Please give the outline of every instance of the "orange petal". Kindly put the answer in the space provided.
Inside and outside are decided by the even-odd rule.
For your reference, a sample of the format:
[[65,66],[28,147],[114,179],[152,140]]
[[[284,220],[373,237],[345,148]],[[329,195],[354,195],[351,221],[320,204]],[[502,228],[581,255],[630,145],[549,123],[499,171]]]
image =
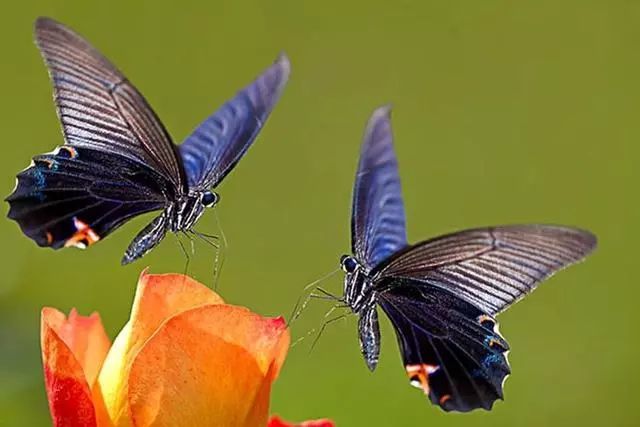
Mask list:
[[[87,427],[97,427],[96,416],[91,393],[82,365],[75,356],[71,346],[66,343],[59,331],[68,338],[75,329],[72,325],[79,325],[84,322],[71,322],[67,321],[64,314],[52,308],[43,308],[41,318],[41,343],[46,390],[54,426]],[[85,350],[82,354],[88,354]],[[82,345],[77,346],[82,349]]]
[[269,421],[266,427],[335,427],[335,424],[331,420],[325,419],[314,420],[306,421],[299,423],[292,423],[286,422],[277,416],[273,416]]
[[129,417],[126,400],[127,392],[127,386],[126,381],[132,360],[146,341],[153,335],[161,324],[169,318],[184,311],[198,306],[223,303],[223,299],[210,289],[187,276],[179,274],[165,274],[159,275],[147,274],[145,269],[140,276],[131,314],[129,321],[115,340],[105,362],[99,378],[100,387],[105,403],[107,412],[117,425],[129,425],[127,421]]
[[110,346],[110,342],[101,322],[100,317],[98,313],[94,313],[89,316],[80,316],[75,309],[72,309],[67,319],[62,313],[56,310],[44,308],[43,311],[43,319],[47,312],[47,324],[54,329],[57,335],[67,346],[71,351],[81,366],[83,370],[88,383],[91,387],[96,379]]
[[187,311],[168,320],[140,351],[132,366],[129,379],[129,403],[133,426],[192,426],[197,425],[242,426],[252,427],[265,425],[267,421],[271,383],[275,379],[288,350],[289,334],[283,318],[264,318],[243,308],[226,305],[209,305]]

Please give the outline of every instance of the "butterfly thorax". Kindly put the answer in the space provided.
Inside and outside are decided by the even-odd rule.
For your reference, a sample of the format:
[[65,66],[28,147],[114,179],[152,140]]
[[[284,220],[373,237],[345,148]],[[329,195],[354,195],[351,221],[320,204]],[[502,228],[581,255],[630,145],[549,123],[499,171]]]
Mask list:
[[369,273],[365,267],[352,256],[343,256],[341,260],[342,269],[346,272],[344,283],[343,294],[344,303],[349,306],[354,313],[359,313],[364,309],[370,307],[375,304],[372,283]]
[[181,197],[176,201],[168,205],[165,211],[167,219],[167,226],[170,231],[175,232],[190,230],[192,226],[196,223],[203,213],[206,207],[213,207],[219,199],[218,195],[210,191],[195,191]]

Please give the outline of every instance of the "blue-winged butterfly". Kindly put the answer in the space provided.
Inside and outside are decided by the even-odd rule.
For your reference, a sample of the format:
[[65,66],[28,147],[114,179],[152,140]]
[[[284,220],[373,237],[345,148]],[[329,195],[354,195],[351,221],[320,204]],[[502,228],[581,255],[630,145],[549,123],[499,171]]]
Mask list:
[[282,55],[254,81],[198,126],[180,146],[174,145],[166,129],[141,94],[122,73],[83,38],[67,27],[49,18],[39,18],[35,24],[36,42],[48,68],[54,89],[54,98],[66,142],[51,153],[35,156],[30,166],[18,174],[16,189],[6,200],[10,203],[9,218],[16,220],[25,234],[41,246],[57,249],[68,246],[84,248],[100,240],[131,218],[146,212],[157,210],[164,211],[138,234],[125,252],[122,263],[127,264],[142,256],[156,246],[168,232],[189,232],[206,207],[213,207],[219,200],[218,194],[212,191],[234,167],[253,142],[278,100],[288,79],[290,67],[287,57]]
[[407,243],[404,212],[397,162],[393,147],[389,107],[381,107],[374,112],[366,127],[354,188],[351,225],[352,255],[342,256],[341,265],[346,274],[342,301],[359,317],[358,328],[361,351],[370,370],[374,371],[378,362],[380,346],[377,306],[387,314],[395,330],[406,372],[412,385],[421,388],[431,401],[446,411],[468,411],[478,408],[491,409],[495,400],[503,398],[503,384],[510,371],[507,356],[509,346],[499,332],[495,316],[532,291],[538,283],[564,267],[581,260],[596,247],[596,237],[588,231],[568,227],[547,225],[513,225],[478,228],[452,233],[411,245]]

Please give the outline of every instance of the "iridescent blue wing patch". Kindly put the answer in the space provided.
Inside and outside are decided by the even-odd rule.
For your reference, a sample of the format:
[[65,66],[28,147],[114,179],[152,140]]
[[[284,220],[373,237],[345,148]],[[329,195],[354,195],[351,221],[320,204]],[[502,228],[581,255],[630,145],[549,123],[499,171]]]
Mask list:
[[466,230],[434,238],[411,246],[389,259],[376,273],[377,277],[389,277],[414,279],[429,284],[434,284],[475,305],[485,313],[496,315],[532,291],[542,281],[558,271],[586,257],[596,246],[596,237],[588,231],[568,227],[530,224],[501,226]]
[[398,279],[378,294],[378,302],[391,321],[396,333],[406,373],[412,385],[423,390],[431,401],[446,411],[466,412],[478,408],[490,409],[495,401],[503,398],[503,384],[510,370],[507,360],[508,343],[498,334],[496,321],[473,305],[444,289],[409,280]]
[[279,98],[287,82],[290,71],[289,59],[283,54],[253,82],[198,126],[194,131],[179,147],[190,188],[207,189],[216,187],[233,168],[245,153],[256,138]]
[[166,202],[165,195],[172,196],[173,185],[161,175],[144,165],[124,156],[81,147],[75,148],[64,145],[52,153],[36,156],[31,166],[18,174],[16,190],[6,199],[10,205],[8,217],[18,222],[23,232],[40,246],[57,249],[68,246],[84,248],[102,239],[129,219],[143,213],[163,208]]
[[407,245],[405,225],[405,216],[398,170],[398,165],[394,150],[389,107],[382,107],[374,111],[366,127],[354,188],[351,225],[352,231],[352,251],[358,260],[371,269]]

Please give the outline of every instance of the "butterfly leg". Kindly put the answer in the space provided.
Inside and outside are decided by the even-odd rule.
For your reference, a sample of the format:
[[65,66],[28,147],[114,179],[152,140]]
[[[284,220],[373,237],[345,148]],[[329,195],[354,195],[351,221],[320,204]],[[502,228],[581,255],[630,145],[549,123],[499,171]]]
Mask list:
[[327,326],[334,323],[347,317],[348,313],[343,314],[335,317],[325,321],[321,327],[319,331],[310,348],[309,353],[311,353],[315,347]]
[[310,283],[304,287],[301,293],[297,299],[291,314],[288,321],[287,326],[290,326],[302,313],[308,304],[311,298],[313,298],[313,291],[305,297],[304,296],[307,291],[312,288],[331,277],[339,271],[339,269],[336,269],[322,277]]

